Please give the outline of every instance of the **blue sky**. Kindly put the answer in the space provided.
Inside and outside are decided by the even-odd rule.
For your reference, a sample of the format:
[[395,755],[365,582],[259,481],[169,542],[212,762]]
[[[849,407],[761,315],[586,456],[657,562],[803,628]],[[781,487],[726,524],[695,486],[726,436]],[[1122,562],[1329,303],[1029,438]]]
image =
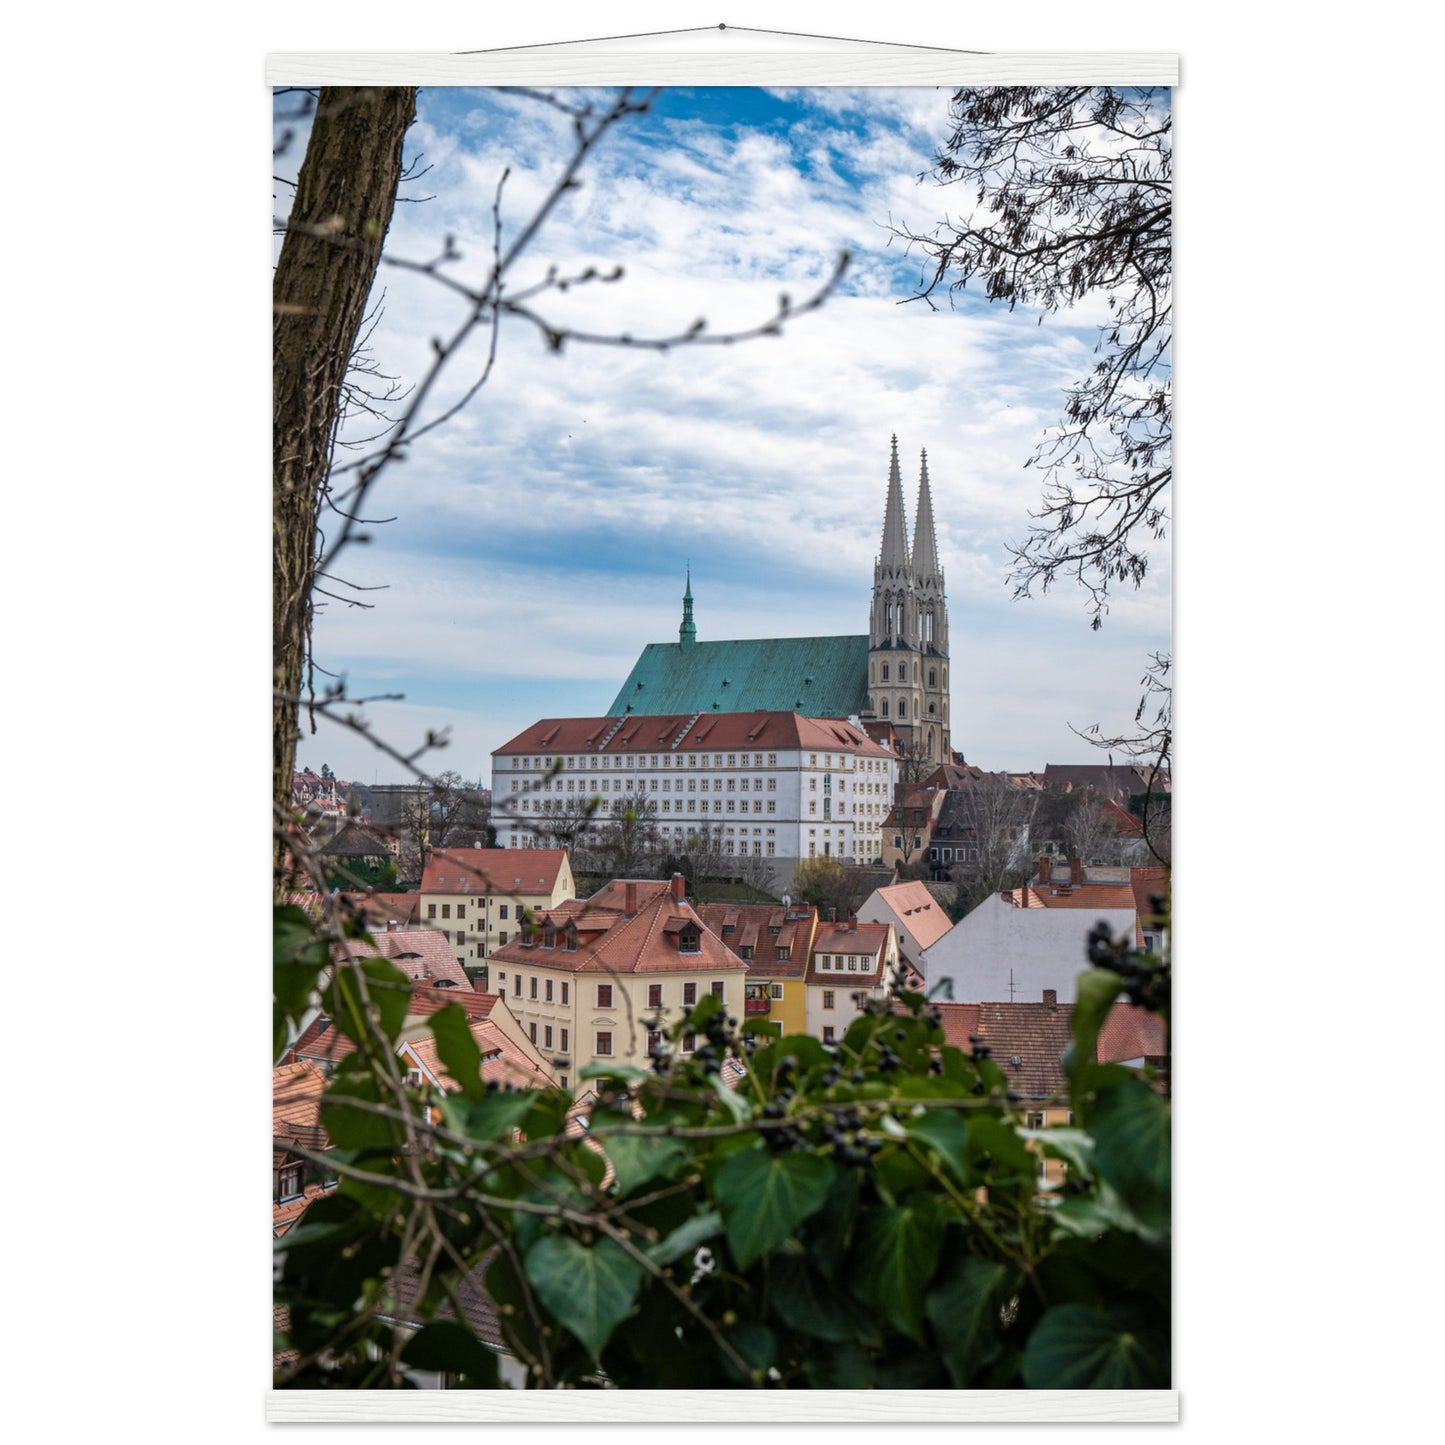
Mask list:
[[[889,235],[888,221],[923,229],[970,198],[919,178],[948,127],[946,90],[673,90],[607,136],[515,275],[520,283],[559,269],[625,267],[622,281],[544,298],[539,308],[558,324],[606,333],[675,334],[701,315],[718,332],[767,320],[781,290],[800,300],[821,284],[844,247],[856,257],[841,293],[773,338],[659,355],[580,345],[554,356],[525,323],[504,324],[494,377],[465,412],[419,444],[370,499],[369,516],[397,518],[344,557],[339,574],[369,588],[367,610],[329,606],[316,620],[316,657],[357,695],[405,694],[367,709],[376,731],[406,751],[439,726],[454,740],[430,765],[488,778],[491,750],[539,717],[603,712],[644,643],[676,637],[684,570],[690,561],[700,639],[865,632],[892,432],[899,436],[911,528],[920,449],[927,448],[950,618],[955,746],[984,767],[1030,768],[1096,756],[1068,725],[1125,728],[1148,653],[1169,646],[1170,570],[1162,553],[1144,590],[1120,595],[1101,632],[1090,631],[1082,596],[1067,587],[1033,601],[1011,601],[1006,544],[1023,537],[1040,479],[1024,467],[1044,429],[1058,420],[1065,386],[1088,369],[1101,309],[1043,318],[962,294],[936,312],[913,300],[923,263]],[[530,217],[569,152],[568,121],[553,108],[513,91],[424,90],[405,151],[432,168],[402,194],[433,199],[398,207],[387,245],[394,257],[429,259],[449,232],[463,254],[456,276],[481,277],[490,258],[491,206],[502,170],[504,234]],[[409,382],[426,369],[431,338],[456,327],[456,300],[435,282],[384,266],[384,304],[372,348],[382,369]],[[397,770],[363,741],[322,724],[300,759],[367,782],[393,780]],[[445,381],[439,404],[473,380],[480,352]]]

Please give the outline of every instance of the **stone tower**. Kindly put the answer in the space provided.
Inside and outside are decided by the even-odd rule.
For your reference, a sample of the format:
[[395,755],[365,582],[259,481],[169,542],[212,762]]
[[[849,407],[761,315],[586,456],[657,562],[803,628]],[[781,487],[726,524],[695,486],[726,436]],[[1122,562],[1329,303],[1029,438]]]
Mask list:
[[913,544],[910,550],[904,511],[896,435],[892,439],[886,506],[880,551],[875,562],[869,643],[869,714],[892,725],[913,757],[925,762],[928,770],[951,759],[949,718],[948,639],[943,570],[938,562],[926,451],[922,460]]

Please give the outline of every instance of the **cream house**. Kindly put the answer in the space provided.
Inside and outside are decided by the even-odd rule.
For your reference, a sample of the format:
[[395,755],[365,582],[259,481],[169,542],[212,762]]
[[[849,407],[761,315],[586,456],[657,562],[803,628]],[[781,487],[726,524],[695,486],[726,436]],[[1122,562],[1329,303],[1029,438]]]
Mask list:
[[571,897],[576,889],[566,849],[538,849],[522,852],[505,848],[451,848],[432,851],[425,868],[420,889],[419,922],[445,934],[458,960],[475,972],[496,949],[517,937],[525,913],[547,909]]
[[[560,1084],[580,1094],[586,1086],[578,1075],[590,1062],[605,1061],[646,1068],[651,1047],[662,1042],[665,1030],[705,996],[715,994],[736,1017],[743,1017],[747,965],[709,930],[686,899],[683,876],[674,873],[671,882],[627,880],[610,884],[588,901],[571,900],[539,912],[529,928],[490,955],[491,987],[505,996],[509,1008],[554,1071]],[[696,1037],[687,1034],[681,1043],[684,1053],[696,1047]]]
[[848,1027],[864,1013],[864,1002],[884,1000],[900,961],[897,933],[892,923],[860,922],[856,917],[822,922],[814,934],[811,960],[805,977],[807,1031],[826,1044],[840,1043]]

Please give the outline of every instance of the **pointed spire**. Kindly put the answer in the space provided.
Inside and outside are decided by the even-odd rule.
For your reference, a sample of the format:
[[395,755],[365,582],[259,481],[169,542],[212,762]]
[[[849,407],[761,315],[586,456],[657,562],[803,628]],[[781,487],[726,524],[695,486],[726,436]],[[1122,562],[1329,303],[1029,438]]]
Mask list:
[[894,568],[905,572],[909,565],[908,541],[904,513],[896,434],[892,439],[892,446],[886,508],[879,562],[884,569]]
[[926,449],[922,453],[922,459],[917,508],[915,516],[915,533],[912,552],[912,564],[916,580],[938,575],[938,565]]
[[687,567],[687,577],[683,603],[683,616],[679,631],[679,643],[681,648],[688,648],[696,644],[696,627],[693,618],[693,598],[690,585],[690,561]]

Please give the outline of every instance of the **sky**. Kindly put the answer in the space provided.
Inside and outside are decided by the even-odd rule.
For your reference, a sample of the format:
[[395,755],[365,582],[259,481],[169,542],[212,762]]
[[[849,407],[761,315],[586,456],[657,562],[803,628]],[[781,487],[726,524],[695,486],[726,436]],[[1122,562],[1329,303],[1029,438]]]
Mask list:
[[[369,544],[348,550],[335,570],[367,608],[328,601],[316,619],[316,661],[358,698],[401,697],[365,707],[374,732],[407,753],[440,728],[451,741],[423,764],[488,782],[491,751],[540,717],[603,714],[645,643],[675,639],[689,566],[699,640],[866,632],[892,435],[897,434],[911,531],[921,451],[926,448],[949,608],[954,747],[983,768],[1040,769],[1047,763],[1103,760],[1071,727],[1126,731],[1149,655],[1171,645],[1168,548],[1156,548],[1145,588],[1118,595],[1101,631],[1091,631],[1082,591],[1062,584],[1047,596],[1013,601],[1007,545],[1024,537],[1041,479],[1024,465],[1061,413],[1065,388],[1089,369],[1103,303],[1056,315],[992,305],[970,291],[917,300],[927,265],[890,227],[926,230],[971,199],[924,176],[948,126],[946,89],[769,91],[735,88],[669,90],[606,135],[512,273],[514,285],[622,266],[621,280],[543,294],[535,305],[552,325],[610,335],[675,336],[703,317],[709,333],[746,330],[771,318],[782,292],[798,303],[822,286],[843,249],[854,257],[840,291],[773,337],[659,353],[569,342],[558,355],[520,318],[503,322],[492,378],[463,411],[417,443],[368,498]],[[424,173],[404,185],[386,246],[389,258],[429,261],[449,234],[461,256],[446,274],[477,281],[490,263],[497,184],[504,247],[546,198],[571,150],[569,117],[522,91],[423,89],[404,153]],[[458,297],[431,277],[383,264],[370,348],[378,368],[408,386],[427,370],[433,337],[451,335],[463,315]],[[369,783],[400,780],[400,768],[359,736],[321,720],[299,749],[299,763]],[[475,382],[486,352],[481,336],[437,387],[434,412]],[[304,132],[279,164],[299,165]]]

